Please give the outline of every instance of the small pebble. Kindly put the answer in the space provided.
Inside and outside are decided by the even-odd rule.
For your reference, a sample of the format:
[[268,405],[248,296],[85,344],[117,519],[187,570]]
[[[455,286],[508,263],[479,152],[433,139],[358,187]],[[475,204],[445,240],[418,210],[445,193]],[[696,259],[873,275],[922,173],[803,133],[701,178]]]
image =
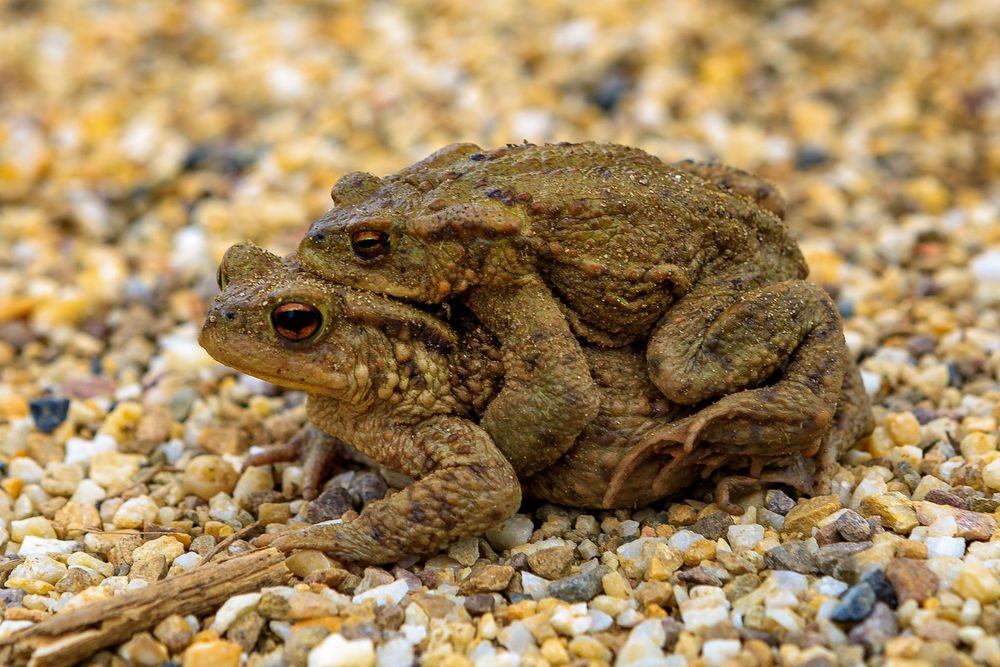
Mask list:
[[68,398],[46,398],[29,401],[30,413],[37,429],[43,433],[49,433],[53,431],[65,421],[69,413],[70,402]]

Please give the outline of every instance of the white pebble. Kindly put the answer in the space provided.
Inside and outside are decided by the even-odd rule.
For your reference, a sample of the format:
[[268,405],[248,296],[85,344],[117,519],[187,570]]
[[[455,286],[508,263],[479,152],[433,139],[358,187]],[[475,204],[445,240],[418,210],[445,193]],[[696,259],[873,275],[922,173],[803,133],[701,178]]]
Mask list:
[[988,250],[971,259],[970,263],[970,267],[979,282],[1000,282],[1000,250]]
[[530,596],[534,599],[538,600],[545,596],[550,581],[546,579],[525,571],[521,572],[522,587],[525,594]]
[[185,449],[184,441],[174,438],[160,445],[159,450],[163,455],[166,461],[170,465],[175,465],[180,459],[184,453]]
[[591,609],[590,612],[591,624],[590,631],[594,633],[602,632],[609,629],[613,623],[613,618],[606,613],[598,609]]
[[684,529],[677,532],[669,538],[669,545],[674,548],[682,552],[686,551],[689,547],[695,543],[706,539],[703,535]]
[[803,623],[800,617],[791,609],[787,607],[768,607],[765,612],[765,616],[784,628],[790,632],[798,630],[803,627]]
[[142,495],[126,500],[115,513],[113,521],[116,528],[141,528],[145,522],[155,522],[159,506],[148,496]]
[[866,393],[871,397],[876,396],[881,389],[882,381],[880,376],[865,370],[860,371]]
[[209,500],[209,517],[217,521],[224,522],[235,521],[239,512],[239,508],[232,498],[227,493],[219,492]]
[[77,487],[70,499],[71,502],[77,502],[90,505],[95,505],[106,497],[106,493],[105,489],[91,479],[84,479]]
[[177,568],[183,571],[189,570],[200,562],[201,556],[195,552],[188,552],[174,559],[170,569]]
[[[996,665],[1000,660],[1000,640],[995,636],[985,636],[976,640],[973,646],[972,659],[978,664]],[[0,624],[0,630],[2,630],[2,624]],[[10,621],[5,621],[5,623],[10,623]]]
[[531,519],[521,514],[515,514],[496,527],[486,532],[485,536],[493,548],[500,551],[524,544],[530,539],[534,529],[534,525]]
[[622,537],[631,537],[637,535],[640,529],[640,523],[634,520],[625,520],[619,526],[619,532]]
[[995,560],[1000,559],[1000,539],[988,542],[974,542],[968,545],[969,554],[983,561]]
[[10,579],[19,579],[40,580],[54,585],[66,572],[67,566],[43,554],[33,554],[26,557],[10,574]]
[[953,537],[957,530],[957,524],[955,518],[950,515],[944,515],[937,518],[929,527],[929,534],[933,536]]
[[330,635],[311,650],[309,654],[307,663],[308,667],[374,667],[376,658],[374,645],[371,639],[347,640],[339,632]]
[[4,620],[0,622],[0,641],[5,640],[18,631],[25,629],[34,625],[34,621],[24,620]]
[[17,553],[22,556],[29,556],[49,554],[71,554],[79,549],[79,544],[74,541],[67,541],[49,538],[45,538],[34,536],[26,536]]
[[615,620],[616,624],[624,628],[630,628],[639,624],[645,617],[635,609],[629,608],[618,614]]
[[662,622],[657,619],[648,619],[643,621],[632,629],[629,635],[629,640],[640,638],[647,639],[657,646],[662,647],[666,640],[666,637]]
[[559,607],[549,618],[549,622],[556,631],[564,635],[574,637],[584,633],[591,629],[593,619],[588,615],[586,603],[578,603],[572,605]]
[[390,603],[398,604],[408,592],[409,588],[405,579],[399,579],[391,583],[377,586],[354,596],[351,602],[358,604],[367,599],[371,599],[375,600],[377,605],[380,606]]
[[36,516],[25,519],[12,521],[10,524],[10,539],[16,542],[22,542],[28,536],[32,536],[46,538],[56,538],[56,534],[49,520],[41,516]]
[[647,636],[635,636],[631,635],[621,649],[615,663],[616,667],[636,667],[661,664],[664,658],[662,648]]
[[815,586],[816,591],[821,594],[832,597],[838,597],[848,589],[848,584],[829,576],[825,576],[816,581]]
[[808,579],[805,575],[790,571],[780,570],[776,570],[771,572],[768,582],[776,590],[783,590],[788,591],[795,595],[801,594],[808,590]]
[[248,611],[256,607],[261,597],[259,592],[237,595],[232,597],[227,600],[218,611],[209,629],[221,635],[226,631],[235,620]]
[[702,655],[706,662],[712,667],[716,667],[728,659],[736,657],[739,653],[742,645],[738,639],[710,639],[705,642],[702,648]]
[[639,560],[642,556],[642,552],[647,544],[667,543],[664,538],[652,537],[643,537],[626,543],[619,547],[615,552],[619,559],[624,560]]
[[118,452],[118,444],[113,436],[106,434],[98,434],[91,440],[75,437],[69,438],[65,444],[65,450],[64,463],[68,464],[81,463],[88,464],[95,454],[106,452]]
[[536,643],[531,633],[522,621],[516,621],[501,629],[497,639],[500,644],[515,654],[522,655],[528,650],[536,648]]
[[997,458],[983,468],[982,472],[983,480],[988,487],[994,490],[1000,490],[1000,458]]
[[403,637],[396,637],[380,644],[376,650],[376,667],[395,667],[398,665],[411,665],[414,661],[414,656],[412,647]]
[[883,494],[887,492],[886,482],[877,471],[872,470],[868,472],[855,489],[851,497],[850,506],[854,509],[859,509],[862,501],[869,496]]
[[764,538],[765,531],[764,526],[756,524],[744,525],[738,524],[729,527],[727,530],[727,539],[733,551],[737,553],[744,551],[753,550],[756,545]]
[[928,553],[928,558],[947,556],[961,558],[965,552],[965,541],[963,538],[942,536],[928,536],[924,541],[927,547]]
[[681,614],[687,630],[694,631],[700,628],[705,628],[713,626],[728,619],[729,602],[721,588],[705,586],[694,586],[690,592],[690,598],[679,603]]
[[19,478],[26,484],[37,484],[41,482],[44,472],[41,466],[35,461],[28,457],[20,456],[14,458],[10,461],[7,476]]
[[[404,639],[411,645],[416,645],[423,641],[427,635],[427,630],[425,626],[406,623],[401,626],[400,631]],[[415,602],[411,607],[418,606]]]

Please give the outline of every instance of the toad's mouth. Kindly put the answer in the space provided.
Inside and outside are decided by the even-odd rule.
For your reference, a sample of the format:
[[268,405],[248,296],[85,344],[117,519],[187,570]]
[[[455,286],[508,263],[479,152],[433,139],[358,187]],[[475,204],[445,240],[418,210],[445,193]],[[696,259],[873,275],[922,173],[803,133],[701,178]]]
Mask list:
[[453,307],[448,302],[436,303],[431,303],[415,300],[415,298],[401,297],[396,297],[401,301],[405,303],[406,305],[444,322],[450,323],[453,313]]

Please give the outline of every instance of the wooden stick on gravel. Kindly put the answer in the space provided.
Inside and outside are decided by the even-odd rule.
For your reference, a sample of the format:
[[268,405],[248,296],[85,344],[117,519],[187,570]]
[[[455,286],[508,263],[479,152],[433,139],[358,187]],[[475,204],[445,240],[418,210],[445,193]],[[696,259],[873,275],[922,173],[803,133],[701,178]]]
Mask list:
[[102,649],[125,641],[138,632],[149,630],[169,615],[203,615],[213,611],[232,596],[287,582],[291,574],[284,563],[286,555],[271,547],[249,552],[178,575],[144,588],[90,604],[84,607],[55,615],[0,642],[0,665],[38,667],[59,667],[73,665]]

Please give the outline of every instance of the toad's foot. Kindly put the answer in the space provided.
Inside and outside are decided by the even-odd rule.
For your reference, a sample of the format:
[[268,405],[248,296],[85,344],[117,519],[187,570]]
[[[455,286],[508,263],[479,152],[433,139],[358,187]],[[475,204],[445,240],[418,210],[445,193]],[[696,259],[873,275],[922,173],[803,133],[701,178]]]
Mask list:
[[341,457],[343,445],[336,439],[311,425],[307,425],[298,431],[288,442],[264,448],[262,451],[249,455],[244,462],[244,468],[301,460],[303,469],[303,499],[312,500],[318,496],[323,481],[333,462]]
[[[762,471],[756,470],[757,465],[751,466],[751,476],[730,475],[720,480],[715,489],[715,503],[724,511],[735,516],[743,515],[743,508],[732,501],[733,493],[760,488],[774,484],[784,484],[803,494],[813,493],[815,478],[814,464],[801,457],[796,457],[793,462],[785,467]],[[760,460],[755,460],[755,464]]]
[[636,476],[648,476],[645,470],[654,469],[659,471],[651,481],[651,492],[654,497],[662,497],[677,490],[679,469],[691,465],[702,465],[706,474],[730,460],[735,460],[749,456],[764,460],[795,454],[814,457],[819,449],[821,438],[828,429],[834,414],[818,403],[809,391],[793,382],[787,387],[783,380],[774,386],[744,391],[725,397],[690,416],[659,428],[650,433],[624,457],[613,475],[604,499],[604,507],[619,507],[628,502],[626,487],[633,488]]
[[499,523],[513,514],[521,502],[521,489],[514,471],[486,433],[472,422],[449,416],[437,416],[408,431],[400,428],[379,428],[385,435],[369,453],[394,468],[419,478],[413,484],[383,499],[369,502],[353,521],[316,524],[300,530],[263,536],[254,542],[261,546],[267,544],[284,551],[296,549],[319,549],[339,559],[377,564],[391,562],[409,554],[431,553],[461,538],[477,534]]

